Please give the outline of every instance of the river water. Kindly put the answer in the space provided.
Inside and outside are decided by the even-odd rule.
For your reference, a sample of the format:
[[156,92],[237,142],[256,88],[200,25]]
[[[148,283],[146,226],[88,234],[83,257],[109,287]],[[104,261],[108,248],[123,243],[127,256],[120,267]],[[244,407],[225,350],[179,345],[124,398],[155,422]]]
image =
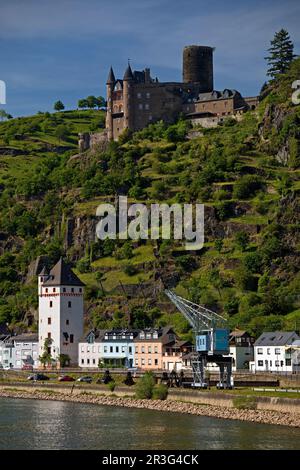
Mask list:
[[85,404],[79,404],[55,401],[48,401],[13,399],[0,399],[0,449],[112,449],[135,449],[158,450],[163,449],[178,450],[191,449],[195,450],[208,449],[300,449],[300,430],[283,426],[266,425],[175,413],[165,413],[149,410],[133,409]]

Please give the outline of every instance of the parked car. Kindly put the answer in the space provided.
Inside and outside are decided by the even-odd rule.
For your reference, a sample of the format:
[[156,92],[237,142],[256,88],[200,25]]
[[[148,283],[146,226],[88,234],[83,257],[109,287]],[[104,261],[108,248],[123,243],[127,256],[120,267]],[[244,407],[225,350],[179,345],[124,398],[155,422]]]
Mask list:
[[66,382],[71,382],[76,380],[72,377],[67,375],[62,375],[64,376],[59,376],[58,379],[59,381]]
[[33,370],[33,366],[30,364],[25,364],[22,366],[22,370],[31,370],[31,371]]
[[49,380],[49,377],[43,374],[39,373],[38,374],[34,374],[29,376],[27,379],[27,380],[40,381]]
[[91,383],[92,383],[92,379],[93,381],[92,377],[88,376],[81,376],[83,377],[79,377],[77,380],[78,382]]

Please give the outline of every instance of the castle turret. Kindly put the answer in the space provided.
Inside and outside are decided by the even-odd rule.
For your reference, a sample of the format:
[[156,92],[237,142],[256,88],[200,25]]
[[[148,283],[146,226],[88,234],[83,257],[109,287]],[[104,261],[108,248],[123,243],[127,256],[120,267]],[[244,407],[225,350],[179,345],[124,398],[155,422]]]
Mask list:
[[207,46],[200,46],[193,45],[189,46],[186,46],[183,51],[183,83],[194,83],[199,84],[199,92],[203,93],[205,92],[209,92],[213,90],[213,54],[214,48]]
[[134,78],[132,70],[130,65],[129,63],[124,74],[123,81],[123,101],[124,123],[124,129],[127,128],[132,128],[132,115],[133,109],[132,104],[133,94],[131,90],[132,83]]
[[111,140],[113,139],[113,126],[112,105],[112,98],[115,81],[115,76],[112,67],[110,67],[110,69],[107,80],[106,84],[107,102],[106,124],[106,128],[108,133],[108,139]]
[[38,285],[39,295],[41,295],[42,291],[42,284],[48,279],[49,275],[49,273],[46,267],[47,266],[43,266],[43,267],[42,271],[38,274]]

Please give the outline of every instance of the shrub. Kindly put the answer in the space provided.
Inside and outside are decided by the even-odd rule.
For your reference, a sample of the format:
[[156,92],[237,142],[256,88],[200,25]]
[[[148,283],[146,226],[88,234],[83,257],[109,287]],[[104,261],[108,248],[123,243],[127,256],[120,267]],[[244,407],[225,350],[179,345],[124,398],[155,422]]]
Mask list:
[[136,267],[132,264],[126,264],[123,268],[124,273],[129,276],[131,276],[135,275],[138,271]]
[[252,197],[258,190],[262,189],[263,185],[262,180],[259,176],[255,175],[243,175],[236,183],[234,186],[233,193],[233,197],[239,199],[246,199]]
[[111,381],[108,383],[108,387],[111,392],[114,392],[116,385],[115,381],[111,380],[113,381]]
[[235,234],[235,242],[239,249],[240,247],[241,251],[245,251],[249,243],[250,238],[249,237],[248,233],[243,231],[240,231]]
[[233,215],[231,202],[227,201],[222,201],[216,209],[219,220],[223,221],[227,219]]
[[76,267],[77,269],[80,273],[85,273],[90,271],[91,268],[90,264],[90,260],[87,256],[82,258],[76,263]]
[[151,399],[152,397],[155,384],[155,380],[152,372],[146,372],[141,379],[137,382],[136,389],[136,394],[137,398],[142,399]]
[[164,384],[159,384],[155,386],[153,390],[152,398],[156,400],[164,400],[167,398],[168,394],[168,387]]

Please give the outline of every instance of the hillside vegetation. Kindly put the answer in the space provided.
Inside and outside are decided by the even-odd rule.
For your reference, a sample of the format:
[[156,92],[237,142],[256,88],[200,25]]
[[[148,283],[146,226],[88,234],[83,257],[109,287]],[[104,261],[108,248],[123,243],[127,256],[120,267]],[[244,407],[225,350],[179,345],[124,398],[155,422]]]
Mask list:
[[[36,278],[28,275],[28,266],[40,255],[51,266],[61,255],[66,256],[86,285],[86,322],[88,326],[106,327],[129,326],[139,327],[171,323],[183,337],[189,337],[189,327],[181,315],[174,310],[165,297],[160,278],[182,295],[227,315],[230,327],[244,328],[256,335],[263,330],[300,328],[299,272],[300,256],[299,222],[300,162],[300,107],[291,104],[292,82],[300,77],[300,59],[293,62],[289,72],[264,89],[259,109],[245,114],[241,122],[230,119],[216,129],[199,129],[200,135],[189,140],[188,122],[181,120],[169,128],[160,122],[132,135],[125,133],[118,143],[110,143],[105,150],[91,152],[72,158],[77,151],[77,133],[103,127],[103,111],[79,111],[39,114],[33,117],[14,119],[0,124],[0,212],[0,322],[8,322],[16,328],[36,328],[37,306]],[[128,195],[129,201],[154,202],[203,202],[205,206],[205,247],[197,252],[186,252],[179,242],[95,240],[96,209],[101,201],[112,202],[117,194]]]

